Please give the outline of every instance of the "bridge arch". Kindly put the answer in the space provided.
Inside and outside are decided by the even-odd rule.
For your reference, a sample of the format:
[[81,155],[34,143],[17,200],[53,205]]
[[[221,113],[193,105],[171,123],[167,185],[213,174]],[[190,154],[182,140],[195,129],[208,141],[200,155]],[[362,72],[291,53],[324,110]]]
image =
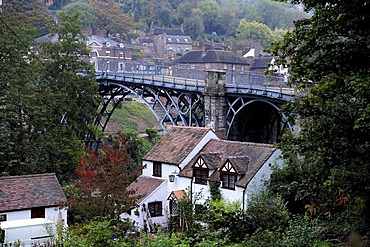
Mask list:
[[226,138],[229,140],[245,141],[267,143],[273,143],[279,141],[280,137],[287,126],[293,135],[293,126],[288,122],[287,117],[281,110],[282,103],[278,101],[275,102],[270,99],[263,98],[233,97],[228,97],[227,102],[228,107],[225,118],[226,126]]
[[[177,90],[159,87],[156,85],[134,84],[126,84],[119,81],[111,80],[100,81],[100,93],[103,97],[103,102],[94,122],[94,125],[103,133],[115,109],[123,100],[129,94],[135,95],[146,105],[156,118],[164,133],[167,131],[166,127],[167,123],[170,125],[198,126],[204,126],[204,105],[201,93],[188,91]],[[100,138],[90,134],[88,137],[89,146],[92,147],[100,142]],[[108,106],[112,104],[112,108]]]

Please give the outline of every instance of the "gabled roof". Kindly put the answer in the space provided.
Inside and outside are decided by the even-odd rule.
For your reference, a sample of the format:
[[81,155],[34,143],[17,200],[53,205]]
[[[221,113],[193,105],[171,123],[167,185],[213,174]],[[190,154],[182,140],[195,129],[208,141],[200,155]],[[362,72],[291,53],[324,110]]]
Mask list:
[[178,28],[154,28],[153,31],[153,35],[159,35],[163,34],[170,35],[175,35],[184,36],[185,34],[183,30]]
[[174,63],[213,63],[234,64],[241,64],[248,65],[247,60],[244,58],[239,57],[234,54],[230,51],[218,50],[207,50],[206,54],[202,54],[202,51],[191,51],[187,53],[175,61]]
[[137,204],[140,204],[144,199],[150,195],[160,186],[166,181],[165,179],[161,179],[142,175],[138,177],[136,181],[130,184],[127,188],[128,191],[132,190],[136,192],[134,194],[133,196],[138,198]]
[[213,159],[215,168],[210,176],[210,180],[219,180],[219,170],[228,159],[241,177],[236,183],[237,186],[245,187],[276,149],[276,148],[269,144],[231,141],[211,139],[200,151],[182,170],[179,174],[179,176],[188,177],[192,177],[193,165],[196,161],[196,158],[200,155],[206,157],[205,154],[212,154],[213,157],[217,157],[214,155],[218,153],[218,159]]
[[143,160],[156,161],[164,163],[177,165],[181,163],[202,139],[209,131],[213,131],[209,128],[197,127],[173,126],[162,138],[143,158]]
[[46,174],[41,174],[17,176],[0,177],[0,211],[11,211],[15,210],[28,209],[36,207],[42,207],[66,205],[67,200],[54,173],[48,173]]
[[187,196],[186,192],[184,191],[186,190],[175,190],[173,191],[172,191],[167,199],[168,200],[174,199],[179,200],[183,199],[181,198],[186,198]]
[[[88,46],[94,43],[96,43],[101,46],[111,47],[118,47],[122,46],[123,43],[118,42],[108,37],[103,37],[95,35],[93,35],[88,37],[88,40],[87,44]],[[109,46],[108,45],[109,43]]]

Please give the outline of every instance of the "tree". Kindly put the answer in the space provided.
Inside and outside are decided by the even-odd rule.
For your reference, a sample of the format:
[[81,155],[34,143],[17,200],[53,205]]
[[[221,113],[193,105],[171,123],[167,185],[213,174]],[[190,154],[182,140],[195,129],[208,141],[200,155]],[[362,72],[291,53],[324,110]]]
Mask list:
[[63,11],[70,15],[77,12],[78,13],[82,23],[82,26],[87,28],[91,28],[94,30],[99,29],[100,27],[98,16],[96,15],[96,11],[93,6],[87,3],[83,2],[76,2],[66,5],[63,9]]
[[132,20],[130,16],[122,12],[119,5],[113,0],[90,0],[86,3],[82,2],[77,2],[69,4],[63,7],[63,11],[67,12],[68,14],[79,13],[82,23],[84,27],[90,27],[94,30],[99,29],[105,29],[110,33],[114,35],[118,33],[124,40],[129,32],[129,31],[132,26]]
[[[2,172],[12,175],[53,172],[64,182],[72,175],[75,167],[78,163],[78,155],[84,152],[84,142],[86,133],[90,130],[89,121],[95,113],[96,106],[99,101],[97,87],[90,65],[79,60],[81,56],[88,53],[76,16],[71,18],[61,14],[61,26],[51,27],[51,35],[57,34],[60,42],[44,44],[38,55],[32,48],[33,35],[23,21],[10,28],[6,21],[4,12],[2,16],[2,27],[0,33],[0,39],[6,44],[0,48],[2,72],[0,76],[1,89],[0,124],[2,130],[0,134],[1,152],[0,167]],[[80,72],[85,72],[87,76],[79,76]]]
[[217,30],[221,22],[221,10],[218,3],[214,0],[200,0],[196,6],[201,16],[202,16],[205,29],[205,32],[209,34],[219,31]]
[[271,47],[271,43],[273,42],[274,36],[273,32],[265,25],[254,21],[252,22],[248,22],[244,19],[243,18],[240,22],[236,32],[236,37],[239,41],[244,40],[250,40],[248,41],[256,40],[260,40],[263,47],[267,48]]
[[134,181],[141,170],[143,166],[132,166],[132,161],[124,148],[126,141],[121,137],[117,137],[121,145],[117,148],[105,145],[99,150],[97,155],[89,149],[87,156],[80,156],[80,164],[76,171],[78,178],[72,182],[73,185],[67,188],[69,206],[74,214],[74,221],[87,221],[99,216],[107,218],[111,220],[118,220],[120,214],[129,210],[131,206],[135,206],[135,200],[139,198],[133,196],[134,191],[127,189],[128,185]]
[[312,220],[320,219],[336,223],[337,228],[364,232],[370,225],[369,200],[370,147],[370,102],[370,59],[370,30],[366,26],[370,19],[370,1],[352,1],[348,2],[295,0],[291,3],[303,3],[307,11],[314,10],[312,18],[296,21],[296,29],[286,35],[284,41],[274,47],[274,55],[280,55],[281,59],[289,58],[291,73],[290,82],[306,90],[306,94],[289,104],[286,110],[293,113],[293,121],[299,121],[301,130],[298,136],[286,136],[280,145],[288,164],[285,168],[277,171],[272,178],[270,186],[273,192],[282,194],[289,201],[288,208],[297,212],[307,211]]

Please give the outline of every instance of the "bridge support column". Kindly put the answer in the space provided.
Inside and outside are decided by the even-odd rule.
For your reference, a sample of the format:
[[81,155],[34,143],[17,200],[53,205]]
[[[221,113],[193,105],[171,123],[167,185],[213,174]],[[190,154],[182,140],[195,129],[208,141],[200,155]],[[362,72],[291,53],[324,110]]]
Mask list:
[[203,93],[204,98],[205,116],[205,126],[213,129],[216,133],[221,139],[226,139],[226,124],[225,120],[226,112],[226,100],[225,95],[226,75],[226,71],[212,70],[206,71],[205,85],[205,89]]

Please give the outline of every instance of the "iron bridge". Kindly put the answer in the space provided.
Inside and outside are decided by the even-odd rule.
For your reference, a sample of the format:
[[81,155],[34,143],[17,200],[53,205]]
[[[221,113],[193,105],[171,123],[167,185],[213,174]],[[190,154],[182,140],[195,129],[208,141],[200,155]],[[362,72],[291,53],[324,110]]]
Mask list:
[[[111,116],[118,105],[121,104],[125,97],[130,94],[135,95],[149,108],[156,118],[163,131],[166,132],[166,126],[171,125],[194,126],[202,127],[206,126],[205,117],[207,110],[204,105],[204,93],[206,89],[205,80],[192,79],[176,77],[166,75],[122,73],[112,72],[100,72],[96,74],[96,78],[103,101],[99,108],[99,112],[94,120],[94,124],[100,129],[101,133],[103,133]],[[217,116],[225,119],[226,135],[226,139],[235,140],[271,143],[277,141],[286,126],[292,131],[292,126],[287,122],[286,117],[280,110],[281,106],[294,98],[294,88],[288,87],[281,81],[262,80],[245,82],[239,82],[235,79],[233,83],[226,83],[225,88],[226,112],[225,116]],[[251,126],[239,126],[241,123],[250,121],[248,125],[253,125],[260,124],[256,117],[252,117],[243,118],[242,115],[247,115],[252,116],[250,111],[266,111],[267,107],[269,112],[274,112],[273,116],[265,116],[267,124],[265,124],[263,136],[256,138],[247,130]],[[100,142],[100,138],[90,133],[88,137],[88,145],[91,147]],[[271,131],[276,132],[271,139]],[[270,137],[262,137],[265,135],[270,135]],[[250,136],[245,139],[243,136]]]

